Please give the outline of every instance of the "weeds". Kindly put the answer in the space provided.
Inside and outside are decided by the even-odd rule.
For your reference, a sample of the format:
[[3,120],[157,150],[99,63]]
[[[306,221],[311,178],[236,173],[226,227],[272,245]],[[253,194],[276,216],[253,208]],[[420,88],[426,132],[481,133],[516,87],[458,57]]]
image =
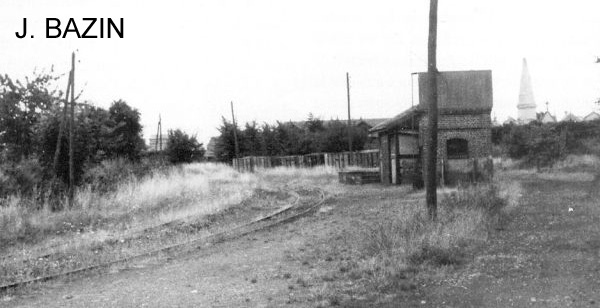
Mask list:
[[30,205],[34,200],[18,196],[13,196],[0,200],[0,248],[17,243],[34,243],[51,235],[58,235],[79,230],[92,230],[100,228],[119,229],[144,228],[193,215],[208,214],[223,209],[226,205],[238,203],[252,194],[257,181],[250,175],[240,175],[225,166],[196,164],[183,167],[173,167],[165,172],[156,172],[141,178],[132,177],[120,183],[115,191],[106,193],[94,190],[91,186],[81,187],[76,193],[73,207],[63,206],[63,211],[51,211],[49,206],[42,204],[39,211]]
[[[98,178],[110,178],[119,182],[110,184],[115,188],[88,185],[77,190],[74,205],[54,212],[49,204],[36,204],[36,199],[17,196],[11,196],[0,200],[0,283],[13,282],[93,264],[108,262],[179,242],[183,242],[208,232],[208,226],[214,231],[252,218],[256,211],[270,211],[272,206],[279,206],[289,195],[277,190],[312,188],[309,182],[319,183],[322,187],[332,186],[338,179],[331,170],[320,168],[305,170],[281,168],[250,174],[242,174],[225,165],[215,164],[193,164],[163,168],[139,177],[132,172],[126,171],[119,175],[102,175],[120,167],[120,162],[104,166]],[[61,199],[63,206],[67,204],[66,199]]]
[[430,221],[424,205],[404,204],[400,215],[365,227],[361,234],[357,249],[362,259],[358,265],[363,275],[353,272],[353,276],[366,276],[373,285],[382,291],[399,285],[416,266],[453,266],[463,263],[466,257],[464,248],[472,243],[485,240],[489,227],[497,225],[498,221],[509,201],[505,192],[510,186],[502,187],[492,184],[460,187],[457,191],[443,196],[438,207],[438,221]]

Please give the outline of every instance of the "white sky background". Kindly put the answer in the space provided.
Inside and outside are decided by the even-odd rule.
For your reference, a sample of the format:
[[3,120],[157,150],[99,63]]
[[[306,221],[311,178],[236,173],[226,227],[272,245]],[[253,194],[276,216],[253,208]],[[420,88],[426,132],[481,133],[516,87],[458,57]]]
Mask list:
[[[123,99],[141,112],[145,138],[155,135],[158,113],[162,113],[163,129],[178,128],[197,135],[200,142],[206,143],[210,136],[215,136],[223,115],[230,120],[229,101],[234,101],[238,123],[255,120],[259,123],[306,119],[309,111],[323,119],[347,118],[345,73],[350,71],[352,111],[353,118],[376,118],[393,116],[411,106],[411,72],[426,71],[429,0],[392,1],[262,0],[160,1],[88,1],[0,0],[0,73],[19,78],[30,75],[35,68],[48,68],[54,64],[56,72],[67,73],[70,65],[70,52],[77,49],[76,91],[85,90],[81,98],[107,108],[113,100]],[[501,122],[508,116],[516,117],[522,57],[527,57],[539,112],[545,110],[545,102],[550,101],[550,111],[562,118],[566,110],[583,117],[594,109],[593,101],[600,96],[600,64],[594,64],[595,56],[600,54],[600,2],[595,0],[545,1],[489,0],[439,0],[438,70],[492,69],[494,85],[494,112]],[[71,33],[67,39],[45,39],[45,21],[47,17],[61,18],[64,27],[69,18],[99,17],[124,18],[125,39],[76,39]],[[14,32],[21,31],[23,17],[28,17],[28,33],[36,35],[34,39],[16,39]],[[67,77],[58,86],[64,90]]]

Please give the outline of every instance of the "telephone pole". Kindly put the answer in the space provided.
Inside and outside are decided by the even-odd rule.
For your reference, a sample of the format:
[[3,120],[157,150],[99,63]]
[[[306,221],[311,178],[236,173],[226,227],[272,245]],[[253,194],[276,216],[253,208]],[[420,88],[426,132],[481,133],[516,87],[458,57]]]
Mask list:
[[233,130],[234,138],[235,154],[235,158],[239,158],[239,147],[237,133],[237,127],[235,119],[233,104],[232,100],[231,102],[231,110],[232,114]]
[[162,129],[161,116],[159,113],[159,118],[157,130],[157,135],[155,143],[155,150],[157,150],[159,152],[163,151],[162,150]]
[[436,193],[437,181],[437,153],[438,131],[438,98],[437,77],[438,77],[436,52],[437,46],[437,22],[438,0],[430,0],[429,27],[428,50],[428,63],[429,95],[427,99],[429,104],[427,128],[429,129],[429,142],[427,151],[425,151],[426,157],[426,202],[429,216],[431,220],[437,220],[437,197]]
[[351,121],[350,102],[350,89],[349,78],[349,74],[347,71],[346,75],[347,87],[347,94],[348,114],[348,137],[349,151],[352,152],[353,148],[352,144],[351,125]]
[[62,118],[59,124],[59,130],[56,145],[54,157],[53,162],[53,169],[58,176],[58,168],[60,153],[62,145],[62,139],[64,132],[66,124],[67,119],[68,105],[71,87],[72,77],[72,71],[70,71],[69,74],[67,87],[65,96],[64,101],[63,113]]
[[74,126],[74,119],[75,99],[74,94],[75,90],[74,86],[75,80],[75,54],[73,51],[72,56],[71,81],[70,86],[71,84],[71,104],[70,109],[69,132],[69,206],[72,207],[73,205],[74,192],[75,188],[74,173]]

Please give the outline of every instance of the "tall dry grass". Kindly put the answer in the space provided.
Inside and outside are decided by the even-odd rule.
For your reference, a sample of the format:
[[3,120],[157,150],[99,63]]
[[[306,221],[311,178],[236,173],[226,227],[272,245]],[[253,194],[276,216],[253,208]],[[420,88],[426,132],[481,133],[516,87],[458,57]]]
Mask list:
[[48,242],[54,237],[70,233],[105,230],[109,232],[121,232],[149,227],[176,219],[182,219],[189,216],[211,214],[238,203],[252,194],[257,184],[257,177],[251,174],[240,174],[226,165],[214,164],[191,164],[191,165],[172,167],[165,172],[155,172],[141,179],[131,178],[119,185],[116,191],[105,193],[95,192],[88,186],[77,190],[73,206],[69,207],[66,200],[62,200],[64,211],[51,211],[48,204],[32,206],[33,200],[14,196],[0,200],[0,248],[18,244],[29,243],[33,244],[41,240]]
[[[0,200],[0,244],[3,249],[0,255],[0,284],[22,280],[131,256],[176,243],[182,243],[212,231],[196,228],[195,224],[213,220],[208,215],[217,214],[235,205],[250,205],[253,209],[261,203],[253,199],[255,191],[270,190],[312,189],[316,186],[327,189],[337,187],[337,177],[334,170],[325,168],[304,169],[280,168],[259,171],[255,173],[239,173],[228,166],[219,164],[192,164],[159,170],[141,178],[129,177],[113,186],[117,189],[109,192],[92,189],[92,185],[79,189],[76,193],[74,204],[70,209],[64,199],[64,210],[52,212],[49,205],[32,204],[32,200],[15,196]],[[226,224],[217,224],[216,228],[229,228]]]
[[400,204],[402,214],[392,218],[365,227],[359,236],[360,240],[356,242],[356,249],[363,256],[359,266],[371,280],[372,284],[378,288],[392,287],[399,277],[404,277],[406,273],[420,266],[447,266],[463,263],[467,248],[485,241],[490,230],[502,226],[504,219],[517,205],[520,194],[520,185],[514,182],[508,182],[504,184],[492,184],[462,187],[456,191],[443,195],[438,205],[438,221],[431,221],[428,216],[425,205],[421,203],[417,206],[413,203]]

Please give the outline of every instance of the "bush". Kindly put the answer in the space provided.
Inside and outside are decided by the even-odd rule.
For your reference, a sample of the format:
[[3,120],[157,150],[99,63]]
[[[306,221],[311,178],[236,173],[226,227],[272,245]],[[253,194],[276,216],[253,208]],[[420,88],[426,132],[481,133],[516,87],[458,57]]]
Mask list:
[[110,143],[106,144],[106,149],[110,157],[126,157],[131,160],[135,160],[139,159],[141,152],[145,147],[144,141],[142,137],[142,126],[140,122],[140,114],[138,110],[129,106],[124,100],[119,100],[112,103],[108,111],[112,127],[109,136]]
[[6,197],[10,195],[17,195],[28,196],[33,194],[41,186],[44,172],[37,159],[24,159],[17,163],[11,163],[11,162],[0,165],[0,198]]
[[103,193],[116,190],[121,183],[135,179],[140,179],[154,172],[167,170],[166,165],[159,160],[143,159],[137,162],[133,162],[124,158],[116,158],[118,159],[105,160],[94,166],[86,169],[82,180],[84,184],[89,186],[92,191]]
[[202,144],[198,143],[195,136],[191,136],[178,129],[176,130],[169,130],[166,153],[170,162],[175,164],[182,163],[189,163],[195,161],[199,161],[204,155],[205,150],[203,148]]
[[566,129],[558,125],[551,125],[535,123],[521,126],[507,126],[496,132],[495,141],[502,140],[499,144],[499,148],[494,150],[497,154],[506,153],[511,159],[523,159],[523,166],[528,167],[534,166],[539,169],[543,167],[552,167],[555,163],[566,155],[568,149],[570,151],[574,150],[567,147],[568,134]]
[[522,159],[522,167],[530,167],[534,166],[538,168],[547,167],[551,167],[558,161],[566,156],[571,154],[580,155],[585,155],[589,154],[600,155],[600,139],[597,132],[600,131],[600,120],[595,121],[581,122],[565,122],[544,124],[535,122],[525,125],[505,125],[501,127],[494,127],[492,130],[492,143],[499,147],[493,151],[495,155],[507,155],[513,159]]
[[506,200],[500,196],[498,187],[493,184],[484,184],[480,185],[476,185],[465,187],[460,187],[458,191],[446,195],[441,201],[440,207],[442,207],[452,211],[459,209],[480,209],[489,214],[494,214],[499,212],[506,204]]

